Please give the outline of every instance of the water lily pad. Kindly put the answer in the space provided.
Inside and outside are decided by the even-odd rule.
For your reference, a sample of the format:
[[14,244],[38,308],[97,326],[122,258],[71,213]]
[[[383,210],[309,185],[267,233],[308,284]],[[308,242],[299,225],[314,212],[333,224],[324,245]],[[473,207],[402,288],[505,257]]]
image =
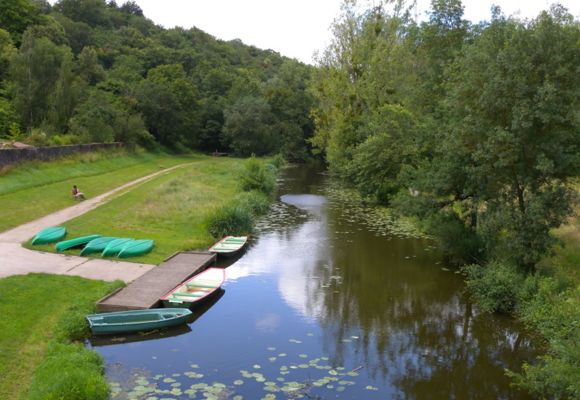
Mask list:
[[236,380],[232,383],[235,385],[240,386],[238,385],[243,385],[244,383],[244,381],[242,380]]
[[299,354],[299,357],[302,358],[308,358],[308,355],[306,354]]
[[163,379],[163,382],[166,383],[171,383],[176,382],[176,380],[171,378],[167,378]]
[[268,347],[267,350],[270,351],[275,351],[276,349],[276,347]]

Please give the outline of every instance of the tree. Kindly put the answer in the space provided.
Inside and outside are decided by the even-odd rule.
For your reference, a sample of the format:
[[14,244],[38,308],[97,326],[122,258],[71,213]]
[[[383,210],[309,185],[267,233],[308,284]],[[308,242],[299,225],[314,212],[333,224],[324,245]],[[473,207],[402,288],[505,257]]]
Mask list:
[[0,14],[0,27],[9,32],[12,36],[13,43],[20,44],[22,35],[28,26],[38,23],[41,19],[39,11],[33,2],[26,0],[3,0],[2,5],[2,11]]
[[415,171],[413,182],[421,194],[417,199],[408,199],[407,209],[423,201],[422,215],[434,221],[444,215],[457,226],[460,220],[465,233],[463,237],[478,237],[487,256],[506,258],[530,271],[554,242],[549,230],[560,225],[570,213],[574,194],[567,182],[579,173],[580,119],[577,111],[580,99],[580,78],[577,73],[580,57],[577,44],[580,39],[580,28],[562,8],[557,7],[528,23],[497,17],[475,40],[453,67],[447,102],[448,123],[446,132],[440,132],[432,159],[425,160],[424,167]]
[[198,144],[199,118],[199,110],[197,89],[193,83],[186,75],[181,65],[175,64],[171,65],[163,65],[150,70],[146,79],[140,85],[137,93],[138,107],[145,117],[149,131],[162,143],[170,147],[185,146],[192,148]]
[[63,46],[58,46],[46,37],[36,38],[30,30],[24,34],[22,45],[18,53],[13,57],[10,72],[12,84],[11,89],[13,96],[14,106],[18,113],[22,122],[22,127],[29,129],[40,126],[47,118],[49,113],[51,97],[54,95],[57,83],[62,76],[60,81],[63,86],[73,82],[63,80],[70,73],[72,56],[70,49]]
[[225,145],[229,146],[236,154],[245,156],[253,154],[260,155],[270,154],[275,151],[278,144],[275,139],[275,135],[272,129],[272,124],[273,116],[269,105],[264,99],[257,97],[243,97],[225,111],[225,122],[223,130],[222,141]]

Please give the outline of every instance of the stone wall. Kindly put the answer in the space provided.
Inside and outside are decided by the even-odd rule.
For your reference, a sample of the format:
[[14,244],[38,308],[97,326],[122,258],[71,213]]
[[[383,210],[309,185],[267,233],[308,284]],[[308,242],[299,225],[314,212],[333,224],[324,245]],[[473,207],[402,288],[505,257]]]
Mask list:
[[34,161],[32,160],[46,161],[73,154],[90,152],[94,151],[103,150],[114,149],[122,147],[122,143],[118,142],[114,143],[102,143],[86,144],[46,147],[38,147],[14,149],[0,149],[0,167],[14,164],[26,161]]

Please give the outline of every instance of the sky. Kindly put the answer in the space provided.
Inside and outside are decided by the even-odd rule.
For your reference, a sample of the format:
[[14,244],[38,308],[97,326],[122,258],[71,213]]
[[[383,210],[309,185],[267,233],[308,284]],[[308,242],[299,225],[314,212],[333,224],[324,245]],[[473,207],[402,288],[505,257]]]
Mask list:
[[[329,28],[335,18],[340,12],[341,0],[136,0],[146,17],[167,28],[178,26],[189,28],[194,26],[220,39],[227,40],[240,39],[245,43],[264,49],[272,49],[284,55],[308,63],[313,63],[313,54],[324,49],[330,41],[331,35]],[[533,18],[542,10],[547,9],[553,0],[463,0],[465,10],[464,17],[474,22],[490,19],[490,11],[492,4],[498,4],[506,15],[514,15],[524,18]],[[575,17],[580,18],[580,0],[559,0]],[[417,0],[417,17],[424,16],[429,7],[430,0]],[[117,0],[117,4],[122,4],[124,0]]]

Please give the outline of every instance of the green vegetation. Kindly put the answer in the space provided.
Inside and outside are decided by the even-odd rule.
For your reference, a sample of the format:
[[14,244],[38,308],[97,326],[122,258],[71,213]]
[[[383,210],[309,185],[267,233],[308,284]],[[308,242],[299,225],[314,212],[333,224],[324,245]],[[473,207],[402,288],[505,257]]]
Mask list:
[[27,391],[31,399],[77,399],[82,398],[107,399],[108,389],[102,373],[102,362],[97,354],[84,348],[82,344],[71,344],[72,340],[86,337],[87,326],[83,315],[93,311],[95,301],[119,286],[120,283],[108,283],[83,279],[77,277],[32,274],[25,276],[15,276],[0,280],[0,290],[3,299],[0,304],[0,398],[21,399],[27,398]]
[[239,173],[240,188],[245,191],[239,194],[232,200],[223,206],[217,209],[209,215],[207,224],[209,231],[214,238],[220,238],[227,235],[242,235],[250,233],[255,223],[255,218],[260,215],[264,214],[269,208],[270,200],[275,187],[276,167],[272,164],[267,164],[263,161],[252,157],[246,160],[243,167]]
[[498,6],[493,8],[490,21],[474,25],[463,19],[462,0],[433,0],[428,21],[419,23],[412,18],[413,1],[380,1],[367,10],[355,1],[344,2],[343,13],[333,26],[334,40],[319,60],[319,69],[311,87],[317,101],[313,113],[317,129],[311,143],[326,159],[332,172],[357,188],[365,196],[390,207],[397,213],[420,221],[422,229],[438,241],[449,262],[461,265],[472,264],[464,269],[470,291],[484,310],[514,313],[547,338],[548,353],[537,365],[525,367],[523,375],[515,376],[518,386],[545,398],[575,398],[579,396],[578,309],[578,241],[567,249],[558,249],[556,258],[548,259],[558,243],[553,231],[568,220],[578,196],[573,184],[580,173],[580,119],[577,112],[580,101],[579,51],[580,23],[559,4],[526,21],[504,16]]
[[[109,236],[124,237],[155,240],[155,249],[149,254],[131,261],[157,264],[176,251],[207,248],[214,240],[208,231],[208,218],[221,207],[235,203],[234,199],[240,194],[239,176],[243,168],[243,160],[232,158],[211,158],[207,157],[183,166],[140,185],[94,210],[64,224],[70,237],[82,236],[91,233],[98,233]],[[34,248],[50,251],[55,251],[53,246],[34,246]],[[252,217],[244,232],[251,230]],[[248,214],[254,214],[248,207]],[[71,253],[77,254],[78,250]]]
[[238,40],[226,42],[218,40],[198,29],[165,29],[148,20],[135,2],[129,1],[119,6],[116,1],[96,0],[59,0],[52,7],[47,1],[27,0],[3,1],[0,27],[0,139],[18,140],[37,145],[121,141],[128,146],[141,145],[149,148],[161,144],[171,149],[232,152],[242,155],[282,153],[288,159],[302,159],[308,156],[307,139],[311,138],[314,127],[309,114],[313,99],[307,90],[307,83],[314,68],[272,52],[245,45]]
[[196,157],[177,157],[164,154],[136,153],[127,154],[122,153],[92,153],[75,156],[48,163],[31,163],[4,170],[0,190],[0,232],[41,217],[51,212],[76,204],[71,195],[71,186],[76,185],[90,198],[113,189],[137,178],[180,164],[196,160]]

